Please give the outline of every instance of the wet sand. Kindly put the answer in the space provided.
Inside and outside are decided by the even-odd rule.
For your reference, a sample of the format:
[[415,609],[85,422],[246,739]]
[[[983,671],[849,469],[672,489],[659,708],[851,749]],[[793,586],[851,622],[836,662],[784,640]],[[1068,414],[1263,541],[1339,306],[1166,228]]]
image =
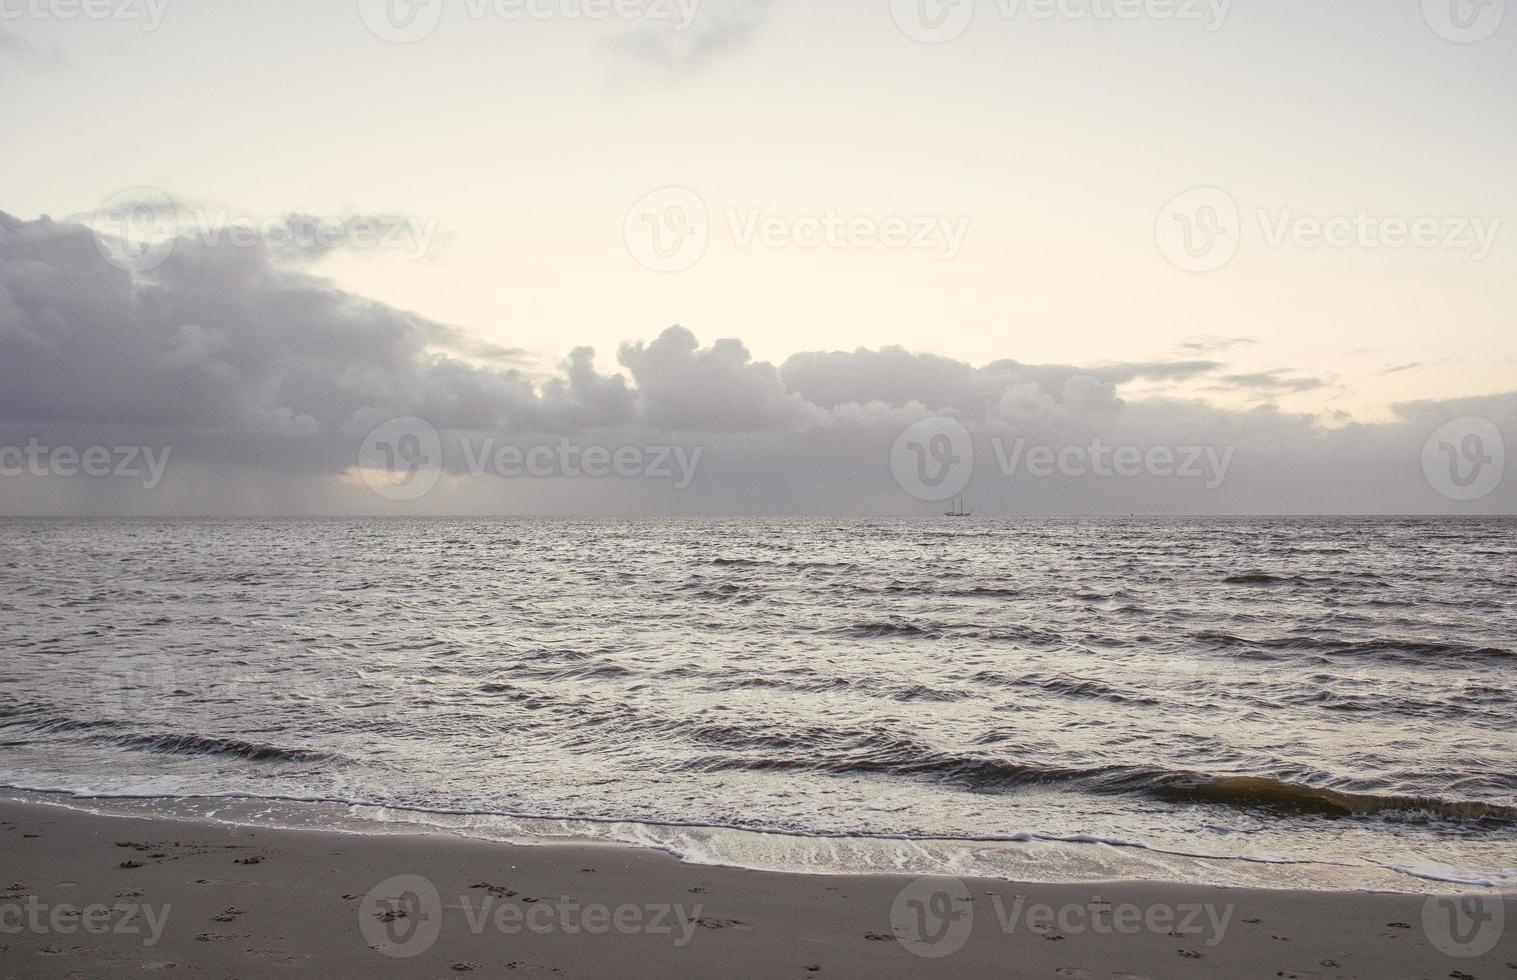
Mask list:
[[1144,883],[1025,884],[974,879],[791,875],[684,864],[656,851],[605,845],[514,846],[441,835],[367,836],[90,815],[48,805],[0,803],[0,977],[452,977],[762,976],[799,978],[985,976],[1112,980],[1224,977],[1435,978],[1517,980],[1517,896],[1484,896],[1460,906],[1412,895],[1269,891]]

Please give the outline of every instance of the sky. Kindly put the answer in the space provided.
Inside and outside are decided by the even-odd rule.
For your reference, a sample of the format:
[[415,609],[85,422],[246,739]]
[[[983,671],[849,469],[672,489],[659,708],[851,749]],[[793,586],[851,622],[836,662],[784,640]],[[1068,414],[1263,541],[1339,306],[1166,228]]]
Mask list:
[[[902,487],[901,461],[948,443],[913,444],[913,423],[941,417],[965,426],[977,461],[964,489],[996,512],[1501,512],[1515,509],[1510,479],[1464,500],[1504,464],[1517,372],[1517,184],[1517,20],[1500,0],[1345,5],[1263,0],[885,0],[805,4],[790,0],[265,0],[0,0],[0,512],[935,513],[941,485]],[[1091,441],[1233,450],[1235,462],[1217,488],[1169,475],[1007,477],[1004,448],[1019,436],[1092,455]],[[488,440],[705,449],[692,481],[616,477],[509,479],[477,464]],[[4,446],[116,446],[132,440],[175,450],[161,485],[7,472]],[[376,424],[415,417],[439,434],[442,480],[418,501],[366,486]],[[1427,475],[1449,463],[1456,485]]]

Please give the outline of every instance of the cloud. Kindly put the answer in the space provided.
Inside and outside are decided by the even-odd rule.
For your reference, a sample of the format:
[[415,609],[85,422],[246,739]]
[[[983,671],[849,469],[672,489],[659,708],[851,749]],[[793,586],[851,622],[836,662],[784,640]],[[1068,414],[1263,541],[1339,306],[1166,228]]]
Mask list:
[[851,403],[877,402],[896,407],[916,403],[937,411],[982,415],[1010,389],[1027,385],[1061,398],[1072,383],[1083,400],[1114,401],[1117,386],[1139,380],[1182,380],[1215,371],[1223,365],[1213,361],[1191,361],[1118,363],[1084,367],[1069,365],[1030,365],[1004,359],[979,368],[938,355],[910,352],[896,346],[881,349],[795,355],[781,367],[786,388],[827,409]]
[[1275,369],[1268,371],[1251,373],[1224,375],[1220,380],[1226,385],[1266,395],[1298,393],[1318,390],[1328,387],[1330,383],[1322,379],[1313,377],[1293,377],[1291,372],[1284,369]]
[[694,7],[693,20],[685,30],[674,29],[669,25],[645,26],[619,36],[612,43],[615,50],[637,64],[665,71],[673,75],[685,75],[703,70],[720,58],[741,50],[749,45],[765,24],[774,0],[704,0]]
[[1257,344],[1257,340],[1250,337],[1232,337],[1216,335],[1193,335],[1182,340],[1179,348],[1195,354],[1209,354],[1222,353],[1240,346]]
[[726,432],[769,430],[787,431],[824,420],[827,415],[797,392],[787,391],[779,372],[770,364],[753,361],[745,346],[736,339],[717,340],[712,347],[702,350],[692,332],[676,325],[649,344],[623,344],[617,358],[631,373],[638,388],[644,419],[664,430]]
[[[1489,419],[1517,445],[1517,393],[1397,404],[1394,422],[1368,426],[1268,408],[1240,412],[1192,399],[1135,397],[1123,389],[1138,381],[1202,378],[1235,389],[1304,390],[1324,382],[1278,370],[1244,375],[1210,359],[1042,366],[1004,358],[981,366],[899,348],[797,354],[778,366],[755,359],[739,339],[704,342],[683,326],[619,348],[617,371],[602,371],[589,348],[579,347],[544,376],[525,349],[481,343],[455,327],[349,293],[266,249],[182,239],[162,266],[136,277],[106,262],[89,227],[0,215],[0,449],[29,444],[70,447],[149,445],[174,449],[162,485],[152,491],[115,481],[0,475],[0,513],[871,514],[932,516],[939,506],[907,495],[892,474],[892,450],[904,429],[926,416],[952,416],[972,432],[975,463],[967,491],[982,514],[1466,512],[1472,509],[1435,493],[1422,469],[1423,445],[1440,426],[1463,415]],[[701,459],[698,477],[683,491],[653,478],[506,478],[478,472],[479,445],[552,446],[675,447]],[[1224,483],[1168,478],[1036,478],[1004,467],[1017,447],[1208,448],[1233,460]],[[376,497],[358,476],[359,448],[377,425],[415,415],[440,431],[448,474],[429,496],[410,505]],[[1509,482],[1475,509],[1513,511]]]

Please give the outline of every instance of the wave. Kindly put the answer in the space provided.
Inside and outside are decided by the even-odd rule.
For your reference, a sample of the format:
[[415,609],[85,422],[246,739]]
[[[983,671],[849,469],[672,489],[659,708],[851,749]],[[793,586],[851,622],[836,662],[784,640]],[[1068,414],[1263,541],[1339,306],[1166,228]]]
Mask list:
[[91,743],[162,754],[228,756],[255,762],[321,763],[344,761],[344,757],[335,753],[286,747],[231,738],[190,734],[150,734],[109,736],[94,736],[85,740]]
[[1151,790],[1152,795],[1168,800],[1336,817],[1398,816],[1414,818],[1428,818],[1461,822],[1517,824],[1517,807],[1490,802],[1445,799],[1427,796],[1359,793],[1312,786],[1267,777],[1251,776],[1208,777],[1176,774],[1158,778]]
[[1279,575],[1257,570],[1227,576],[1222,579],[1222,584],[1241,585],[1286,585],[1341,588],[1351,586],[1356,587],[1389,588],[1378,573],[1363,571],[1352,571],[1320,576],[1300,575]]
[[[164,754],[236,757],[250,762],[283,762],[313,764],[352,761],[337,753],[281,746],[237,738],[191,733],[160,732],[150,733],[132,731],[129,723],[108,719],[82,719],[49,713],[45,707],[16,705],[0,705],[0,729],[19,730],[29,735],[64,736],[67,740],[85,744]],[[27,745],[32,739],[12,739],[8,744]]]
[[[900,738],[885,743],[863,745],[860,752],[822,757],[807,755],[714,754],[689,758],[673,767],[681,771],[716,772],[822,772],[835,775],[886,775],[904,778],[924,778],[978,792],[1015,789],[1043,785],[1062,785],[1092,794],[1140,796],[1168,803],[1198,804],[1287,815],[1339,818],[1395,817],[1407,822],[1440,820],[1517,827],[1517,806],[1494,802],[1412,795],[1363,793],[1309,785],[1269,776],[1215,775],[1145,766],[1049,767],[985,755],[931,752]],[[804,748],[808,740],[769,739],[767,748]]]
[[1052,675],[1031,674],[1014,677],[981,670],[969,678],[972,682],[1013,688],[1030,687],[1051,693],[1073,698],[1097,700],[1109,703],[1129,704],[1153,707],[1165,704],[1160,699],[1123,691],[1101,681],[1064,675]]
[[1436,642],[1389,638],[1373,638],[1361,640],[1344,640],[1318,636],[1298,636],[1247,638],[1223,631],[1204,631],[1194,635],[1195,639],[1224,648],[1245,647],[1266,650],[1351,655],[1401,655],[1413,658],[1447,657],[1471,660],[1514,657],[1514,651],[1505,648],[1448,642]]

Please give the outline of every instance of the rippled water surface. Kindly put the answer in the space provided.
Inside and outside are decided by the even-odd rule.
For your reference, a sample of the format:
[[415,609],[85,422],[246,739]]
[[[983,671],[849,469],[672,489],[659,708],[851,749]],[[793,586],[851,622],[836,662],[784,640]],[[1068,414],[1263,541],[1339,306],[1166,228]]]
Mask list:
[[0,521],[0,783],[100,797],[311,799],[361,804],[352,814],[512,835],[601,832],[712,860],[825,869],[884,867],[1058,876],[1146,875],[1417,888],[1438,880],[1511,887],[1517,880],[1517,523],[1510,519],[1025,520],[1021,521]]

